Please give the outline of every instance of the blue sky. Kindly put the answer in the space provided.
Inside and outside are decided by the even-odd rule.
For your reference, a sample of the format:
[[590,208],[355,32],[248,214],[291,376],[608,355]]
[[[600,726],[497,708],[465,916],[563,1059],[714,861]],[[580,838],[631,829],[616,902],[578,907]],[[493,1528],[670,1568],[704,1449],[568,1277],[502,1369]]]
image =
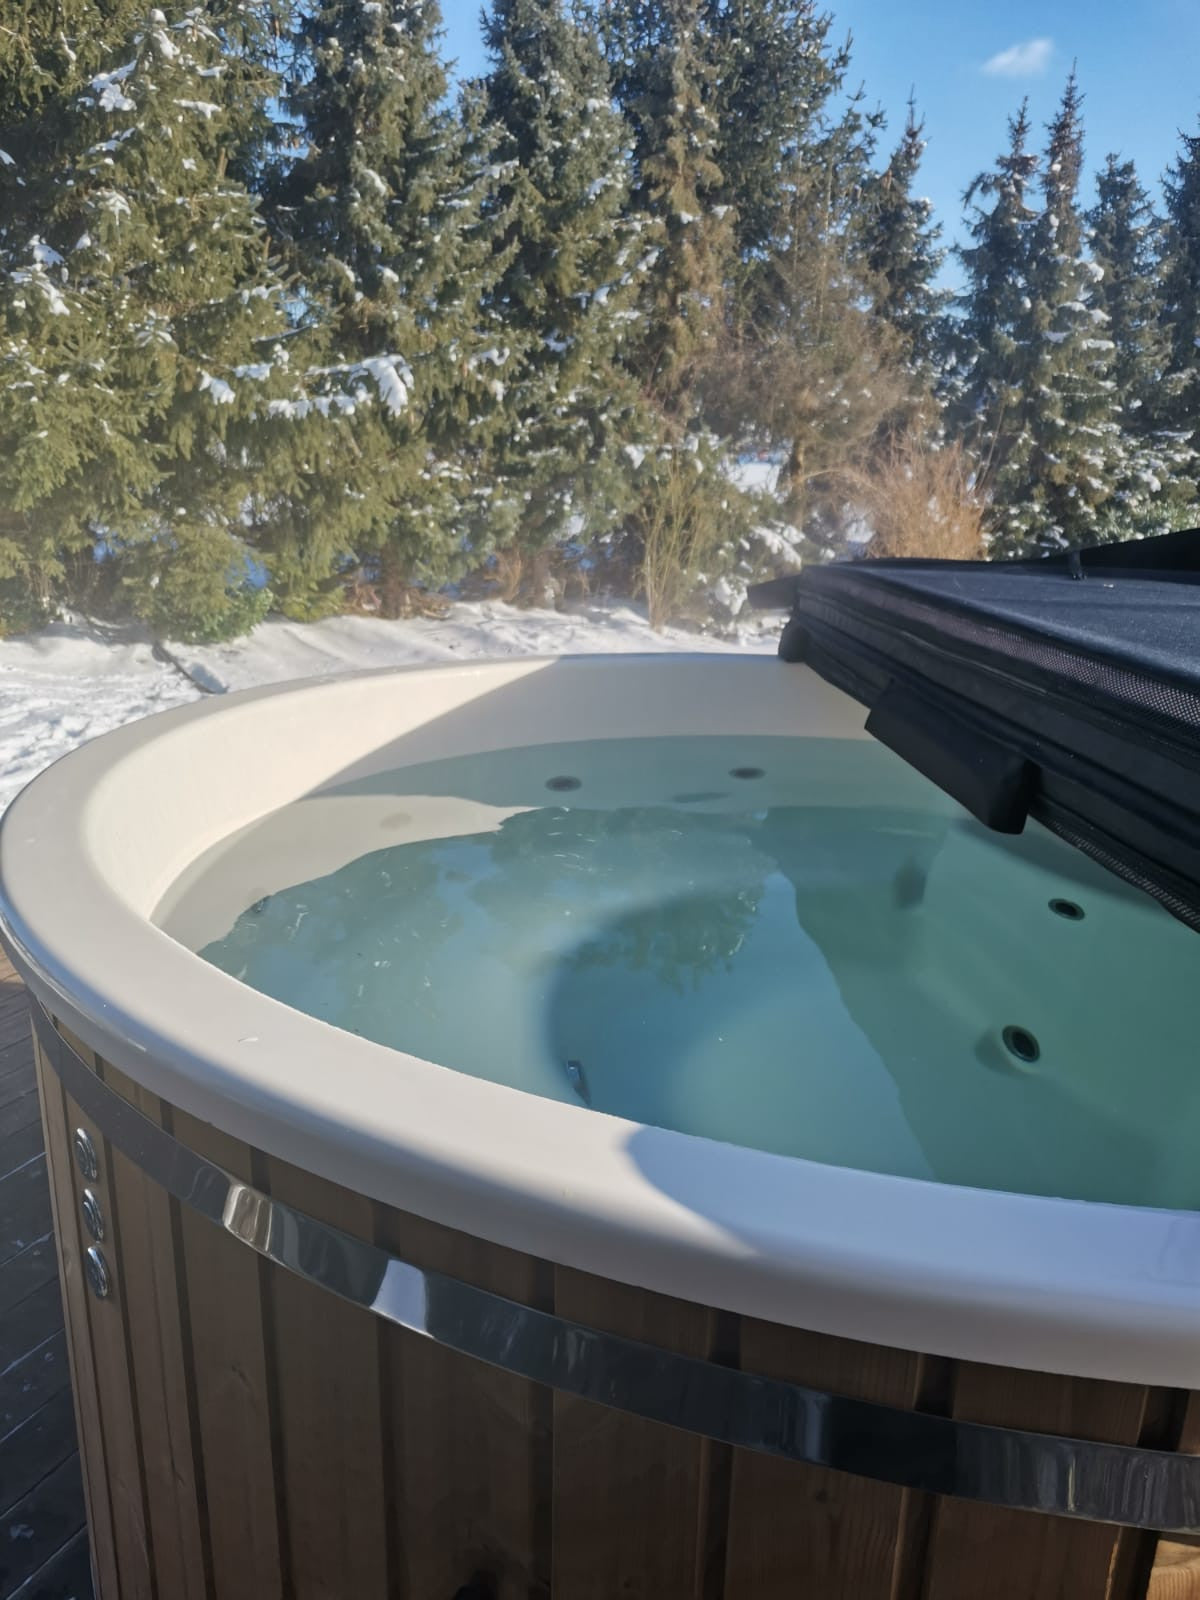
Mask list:
[[[928,146],[921,184],[952,238],[961,226],[961,193],[979,170],[990,165],[1006,140],[1006,118],[1027,92],[1038,137],[1053,111],[1072,60],[1076,60],[1085,100],[1089,204],[1094,170],[1110,149],[1136,161],[1144,183],[1152,189],[1177,150],[1179,130],[1200,133],[1200,0],[956,0],[835,0],[834,35],[854,34],[853,79],[888,111],[891,131],[899,132],[910,88],[925,118]],[[480,70],[484,62],[475,0],[443,0],[448,50],[465,74]]]

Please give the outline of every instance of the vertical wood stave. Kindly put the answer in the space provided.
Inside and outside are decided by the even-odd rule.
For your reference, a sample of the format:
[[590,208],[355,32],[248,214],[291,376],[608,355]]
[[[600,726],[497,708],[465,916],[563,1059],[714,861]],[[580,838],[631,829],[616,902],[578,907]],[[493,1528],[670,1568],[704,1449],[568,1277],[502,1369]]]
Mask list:
[[[554,1396],[554,1600],[609,1600],[618,1594],[636,1600],[703,1600],[712,1536],[706,1522],[709,1508],[721,1503],[710,1496],[710,1475],[723,1465],[713,1446],[696,1436],[561,1393]],[[555,1310],[559,1315],[584,1324],[699,1357],[709,1357],[716,1335],[716,1314],[707,1309],[561,1267],[555,1270]]]
[[[1158,1541],[1148,1587],[1148,1600],[1200,1600],[1200,1543],[1187,1543],[1165,1537]],[[1188,1396],[1181,1396],[1183,1411],[1176,1448],[1183,1453],[1200,1456],[1200,1394],[1194,1393]]]
[[[789,1590],[830,1600],[891,1600],[910,1495],[898,1487],[740,1450],[734,1452],[733,1487],[725,1600],[753,1600]],[[922,1372],[921,1356],[742,1319],[741,1357],[743,1369],[864,1399],[905,1407],[914,1404]]]
[[[1110,1525],[1055,1517],[945,1498],[937,1508],[930,1550],[925,1600],[1011,1600],[1018,1595],[1024,1600],[1104,1600],[1120,1532]],[[1136,1443],[1147,1403],[1147,1391],[1139,1386],[1047,1375],[962,1362],[957,1364],[953,1415],[967,1420],[1118,1443]]]
[[[547,1389],[449,1351],[391,1325],[382,1328],[397,1534],[398,1594],[408,1600],[454,1596],[474,1582],[489,1600],[546,1600],[551,1591],[550,1465],[551,1457],[551,1398]],[[516,1301],[545,1306],[550,1302],[544,1263],[382,1206],[375,1221],[377,1242],[416,1264],[462,1277]]]
[[[115,1264],[128,1309],[131,1368],[134,1376],[156,1584],[160,1595],[184,1600],[203,1600],[209,1589],[209,1557],[199,1442],[190,1391],[191,1373],[190,1328],[185,1326],[180,1299],[187,1300],[177,1248],[177,1203],[115,1149],[110,1156],[115,1226],[119,1229],[120,1255]],[[105,1062],[97,1062],[101,1078],[158,1126],[163,1119],[158,1099]]]
[[[277,1379],[283,1491],[286,1497],[292,1592],[296,1600],[386,1600],[389,1585],[387,1509],[377,1318],[282,1269],[272,1268],[267,1276],[273,1304],[273,1358]],[[265,1185],[272,1195],[358,1237],[370,1236],[372,1210],[370,1202],[276,1160],[263,1158]]]
[[99,1407],[99,1398],[89,1333],[85,1298],[88,1291],[83,1279],[81,1228],[74,1177],[76,1168],[70,1148],[70,1130],[62,1087],[35,1035],[34,1051],[42,1113],[68,1353],[95,1583],[103,1600],[118,1596],[115,1536]]
[[[179,1208],[194,1370],[194,1385],[216,1600],[290,1600],[282,1506],[278,1491],[278,1438],[269,1361],[269,1315],[264,1287],[265,1263],[189,1207]],[[237,1176],[251,1182],[251,1162],[248,1147],[172,1107],[170,1131],[192,1149]]]
[[[113,1152],[108,1142],[66,1092],[63,1101],[68,1130],[79,1127],[87,1128],[96,1150],[99,1176],[85,1185],[72,1161],[77,1211],[84,1187],[93,1189],[106,1221],[106,1238],[99,1247],[108,1265],[109,1293],[103,1300],[89,1291],[84,1295],[83,1306],[89,1333],[112,1514],[119,1588],[123,1600],[154,1600],[153,1564],[142,1454],[142,1445],[131,1365],[128,1314],[121,1271],[121,1242],[113,1189]],[[59,1029],[64,1039],[94,1072],[97,1060],[87,1046],[64,1029]],[[91,1242],[85,1233],[80,1233],[80,1246],[85,1252]]]

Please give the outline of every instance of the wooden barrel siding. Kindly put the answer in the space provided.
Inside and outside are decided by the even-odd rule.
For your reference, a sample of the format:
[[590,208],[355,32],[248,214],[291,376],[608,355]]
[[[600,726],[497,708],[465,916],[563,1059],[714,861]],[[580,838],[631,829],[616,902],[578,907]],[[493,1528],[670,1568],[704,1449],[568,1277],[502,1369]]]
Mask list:
[[[432,1344],[345,1302],[262,1259],[156,1186],[94,1130],[112,1293],[98,1300],[83,1282],[82,1180],[69,1148],[73,1129],[88,1124],[40,1052],[37,1056],[99,1600],[700,1600],[1200,1600],[1200,1549],[1151,1534],[937,1497],[742,1451],[548,1390]],[[104,1082],[193,1149],[269,1193],[415,1262],[611,1332],[840,1393],[1013,1427],[1200,1453],[1200,1409],[1187,1394],[956,1362],[756,1322],[592,1277],[487,1243],[369,1201],[250,1148],[161,1102],[60,1030]]]

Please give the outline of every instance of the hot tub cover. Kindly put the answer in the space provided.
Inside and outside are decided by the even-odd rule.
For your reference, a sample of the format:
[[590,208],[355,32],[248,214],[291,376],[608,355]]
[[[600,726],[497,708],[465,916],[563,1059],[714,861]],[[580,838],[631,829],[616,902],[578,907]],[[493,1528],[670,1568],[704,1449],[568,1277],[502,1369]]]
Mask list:
[[751,601],[759,606],[792,605],[778,651],[786,661],[802,661],[869,708],[867,729],[995,830],[1019,833],[1029,816],[1157,898],[1178,917],[1200,930],[1200,536],[1199,530],[1032,560],[1003,563],[883,559],[829,564],[752,589]]

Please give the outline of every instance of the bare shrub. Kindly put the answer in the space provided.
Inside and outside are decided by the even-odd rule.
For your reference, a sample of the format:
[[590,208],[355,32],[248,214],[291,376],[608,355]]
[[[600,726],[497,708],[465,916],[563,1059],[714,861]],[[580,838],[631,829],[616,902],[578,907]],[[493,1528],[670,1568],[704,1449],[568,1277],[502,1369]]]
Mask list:
[[912,557],[953,559],[982,559],[984,552],[983,523],[986,509],[975,485],[971,463],[958,444],[936,446],[912,433],[898,436],[870,469],[849,477],[850,493],[874,530],[870,546],[871,557]]

